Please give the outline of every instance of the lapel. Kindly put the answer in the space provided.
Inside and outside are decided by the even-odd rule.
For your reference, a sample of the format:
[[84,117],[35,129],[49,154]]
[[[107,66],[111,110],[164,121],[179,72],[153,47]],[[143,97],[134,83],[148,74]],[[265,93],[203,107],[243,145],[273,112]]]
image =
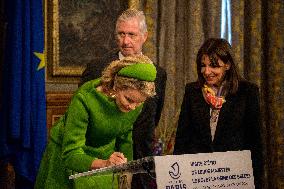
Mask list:
[[230,115],[233,111],[233,101],[236,99],[232,96],[227,96],[226,101],[223,105],[220,111],[218,121],[217,127],[215,132],[215,136],[213,142],[214,142],[220,139],[221,138],[220,134],[221,135],[223,129],[226,129],[226,124],[224,123],[230,123],[230,120],[227,120],[229,116],[226,115]]
[[211,143],[211,139],[210,122],[210,107],[206,102],[203,97],[202,92],[203,91],[199,90],[198,91],[193,102],[195,103],[195,109],[197,110],[193,111],[197,113],[196,117],[198,118],[198,121],[197,121],[200,128],[199,129],[200,134],[206,139],[206,141]]
[[198,114],[197,117],[199,118],[198,121],[200,128],[200,133],[208,143],[208,144],[213,143],[214,143],[222,138],[222,136],[220,136],[222,130],[227,128],[226,127],[225,123],[229,123],[230,121],[231,120],[226,120],[228,116],[225,115],[230,115],[234,108],[233,106],[234,104],[235,99],[236,100],[234,96],[228,96],[220,111],[218,121],[217,127],[215,133],[214,139],[213,142],[211,138],[210,121],[210,107],[206,102],[203,97],[201,90],[199,90],[196,94],[194,98],[195,105],[196,111],[193,111]]
[[115,51],[110,54],[110,58],[112,61],[117,60],[119,60],[119,51]]

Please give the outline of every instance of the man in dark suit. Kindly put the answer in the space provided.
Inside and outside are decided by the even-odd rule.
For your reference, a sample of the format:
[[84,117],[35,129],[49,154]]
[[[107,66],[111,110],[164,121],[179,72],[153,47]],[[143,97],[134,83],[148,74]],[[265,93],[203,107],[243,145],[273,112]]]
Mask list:
[[[132,9],[128,9],[121,14],[117,20],[116,25],[115,32],[118,49],[108,53],[102,58],[95,59],[92,63],[87,65],[87,67],[82,76],[81,84],[87,81],[100,77],[103,70],[109,63],[115,60],[122,59],[123,57],[142,54],[142,47],[147,38],[147,27],[144,12]],[[141,113],[133,126],[133,158],[137,159],[153,155],[152,145],[154,138],[154,129],[158,124],[163,106],[164,100],[166,82],[167,76],[165,70],[157,65],[155,65],[157,70],[157,76],[155,82],[157,96],[149,99],[145,102]],[[156,182],[146,175],[133,175],[132,184],[132,188],[153,188],[152,184]]]

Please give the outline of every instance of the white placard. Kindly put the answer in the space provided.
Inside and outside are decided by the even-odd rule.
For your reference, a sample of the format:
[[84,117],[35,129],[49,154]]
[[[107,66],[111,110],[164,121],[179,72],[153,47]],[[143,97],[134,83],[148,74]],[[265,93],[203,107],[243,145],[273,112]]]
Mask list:
[[159,156],[154,157],[157,182],[158,189],[225,189],[255,189],[254,182],[251,155],[250,151],[246,150],[243,151],[218,152],[210,153],[191,154]]

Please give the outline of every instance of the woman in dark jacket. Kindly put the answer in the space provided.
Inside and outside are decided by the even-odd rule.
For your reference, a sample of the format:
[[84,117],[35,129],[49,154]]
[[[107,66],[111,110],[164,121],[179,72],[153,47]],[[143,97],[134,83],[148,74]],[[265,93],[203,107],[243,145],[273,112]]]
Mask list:
[[175,144],[174,149],[174,154],[183,154],[202,153],[247,150],[251,150],[253,166],[255,183],[256,188],[261,188],[262,163],[263,159],[262,150],[260,113],[259,90],[257,86],[241,78],[238,72],[237,67],[234,61],[230,44],[225,39],[211,38],[206,41],[201,47],[198,52],[196,61],[198,77],[198,81],[186,84],[184,97],[179,118]]

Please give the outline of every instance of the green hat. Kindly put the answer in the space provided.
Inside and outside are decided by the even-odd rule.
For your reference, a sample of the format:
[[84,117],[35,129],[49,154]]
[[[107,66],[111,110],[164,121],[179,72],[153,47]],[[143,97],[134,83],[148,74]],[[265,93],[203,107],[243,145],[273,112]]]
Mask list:
[[140,63],[136,63],[138,64],[133,64],[125,67],[121,69],[118,73],[119,76],[124,76],[128,77],[133,78],[144,81],[154,81],[156,78],[156,67],[152,64]]

